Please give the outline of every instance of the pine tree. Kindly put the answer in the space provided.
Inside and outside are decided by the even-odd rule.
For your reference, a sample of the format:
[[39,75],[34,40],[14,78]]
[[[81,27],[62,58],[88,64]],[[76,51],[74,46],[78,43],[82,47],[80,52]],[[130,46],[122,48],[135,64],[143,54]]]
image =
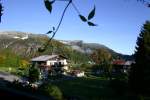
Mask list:
[[137,37],[137,41],[136,44],[137,44],[135,53],[134,57],[135,55],[135,64],[132,66],[130,75],[129,80],[131,87],[133,90],[139,93],[150,93],[150,21],[147,21],[143,26],[141,30],[141,32],[138,38]]

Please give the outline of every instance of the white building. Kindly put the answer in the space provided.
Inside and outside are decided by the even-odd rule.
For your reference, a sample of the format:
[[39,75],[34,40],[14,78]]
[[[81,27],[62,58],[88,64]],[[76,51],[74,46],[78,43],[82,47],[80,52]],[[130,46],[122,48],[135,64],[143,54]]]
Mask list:
[[69,70],[67,65],[68,63],[67,62],[67,58],[63,56],[59,55],[41,55],[43,56],[39,56],[31,59],[32,64],[36,64],[34,63],[38,64],[39,67],[42,73],[44,73],[45,77],[46,75],[47,77],[48,71],[51,71],[56,69],[65,72],[63,71],[68,71]]
[[72,76],[80,77],[84,77],[85,75],[84,71],[77,70],[73,70],[71,74],[72,74]]

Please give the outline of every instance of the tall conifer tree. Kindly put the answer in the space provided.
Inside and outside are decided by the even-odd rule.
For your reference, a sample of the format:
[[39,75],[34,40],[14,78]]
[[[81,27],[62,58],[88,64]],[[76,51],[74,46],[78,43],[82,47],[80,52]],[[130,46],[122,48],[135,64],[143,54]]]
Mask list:
[[141,93],[150,93],[150,21],[146,21],[146,22],[143,26],[141,30],[141,34],[140,32],[138,39],[137,37],[135,56],[135,64],[132,66],[130,75],[129,80],[129,81],[131,84],[131,86],[136,92]]

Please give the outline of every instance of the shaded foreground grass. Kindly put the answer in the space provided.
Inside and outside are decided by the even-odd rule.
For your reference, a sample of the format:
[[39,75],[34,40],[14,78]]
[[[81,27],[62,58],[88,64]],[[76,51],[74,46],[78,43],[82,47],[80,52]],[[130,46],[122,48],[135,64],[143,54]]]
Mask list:
[[66,80],[52,83],[58,86],[62,91],[63,92],[65,97],[68,98],[74,98],[74,97],[80,100],[130,100],[128,99],[133,100],[133,99],[135,100],[135,98],[130,97],[130,99],[126,92],[124,95],[120,95],[116,94],[114,90],[110,87],[110,81],[104,78],[96,77],[90,77],[86,78],[76,78],[72,80]]
[[[56,80],[51,83],[59,87],[61,91],[62,91],[64,96],[64,100],[150,100],[149,96],[147,97],[140,97],[136,96],[131,93],[127,93],[129,92],[128,89],[122,89],[121,87],[121,91],[123,91],[123,94],[118,94],[118,91],[116,94],[116,89],[111,87],[112,83],[111,81],[104,78],[98,77],[88,77],[84,78],[70,78],[70,80]],[[31,91],[31,89],[25,88],[17,88],[15,85],[14,89],[11,85],[11,90],[18,90],[23,91],[27,93],[36,95],[36,93],[41,100],[41,97],[39,97],[39,93],[42,97],[42,98],[46,96],[47,97],[40,89],[37,91]],[[142,98],[144,99],[139,99]],[[18,84],[17,86],[19,86]],[[118,87],[118,84],[117,85]]]

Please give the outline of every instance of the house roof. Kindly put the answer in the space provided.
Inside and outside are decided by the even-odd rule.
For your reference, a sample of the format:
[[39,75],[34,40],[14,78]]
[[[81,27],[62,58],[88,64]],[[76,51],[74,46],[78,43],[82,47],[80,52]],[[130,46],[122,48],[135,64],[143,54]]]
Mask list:
[[41,55],[43,56],[36,57],[31,59],[31,61],[46,61],[56,57],[58,57],[58,55]]
[[113,61],[113,64],[116,65],[124,65],[125,63],[125,61],[121,60],[117,60]]
[[124,65],[129,66],[133,63],[135,62],[133,61],[128,61],[120,60],[116,60],[112,62],[114,63],[112,64],[117,65]]

